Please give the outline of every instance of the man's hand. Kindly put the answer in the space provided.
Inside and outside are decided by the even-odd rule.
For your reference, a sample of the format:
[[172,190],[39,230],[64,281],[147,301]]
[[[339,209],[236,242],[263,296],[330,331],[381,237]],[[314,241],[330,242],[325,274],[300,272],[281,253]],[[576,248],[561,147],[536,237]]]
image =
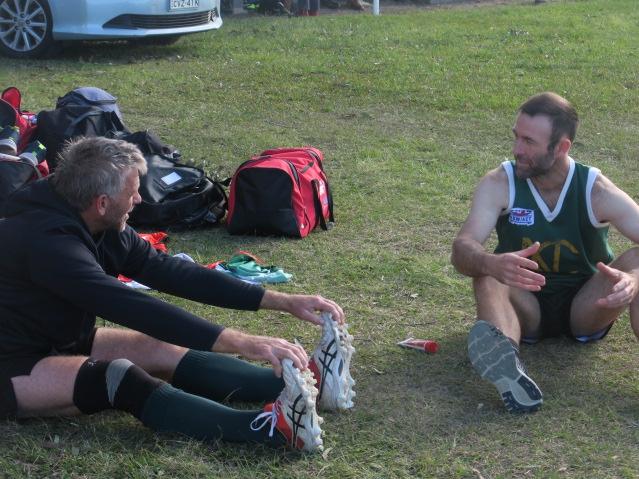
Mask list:
[[638,279],[632,274],[610,267],[599,261],[596,266],[601,273],[613,284],[611,292],[608,296],[598,299],[595,304],[600,307],[605,308],[620,308],[629,305],[635,297],[639,289]]
[[528,258],[538,252],[540,246],[540,242],[536,242],[525,249],[513,252],[494,255],[491,256],[490,274],[502,283],[511,286],[530,291],[540,291],[541,287],[545,285],[545,277],[542,275],[533,271],[538,269],[537,263]]
[[306,369],[309,359],[307,354],[301,345],[297,344],[293,344],[283,339],[270,337],[249,335],[236,330],[227,328],[222,331],[213,346],[212,351],[223,353],[233,353],[238,354],[248,359],[254,360],[267,361],[271,363],[276,376],[281,378],[282,370],[281,361],[286,358],[291,359],[295,367],[301,370]]
[[345,319],[344,312],[338,304],[321,296],[301,295],[293,295],[266,290],[261,303],[260,308],[287,312],[301,319],[317,325],[322,325],[322,321],[316,312],[327,312],[331,314],[333,319],[342,325]]

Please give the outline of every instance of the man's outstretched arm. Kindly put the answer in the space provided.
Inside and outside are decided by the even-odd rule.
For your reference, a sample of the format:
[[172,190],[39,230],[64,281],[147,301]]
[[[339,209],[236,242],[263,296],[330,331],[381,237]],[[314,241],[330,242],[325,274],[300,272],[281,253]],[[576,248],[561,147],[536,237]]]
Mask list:
[[277,377],[281,377],[282,367],[281,363],[282,359],[288,358],[292,360],[295,367],[301,370],[306,369],[309,359],[307,353],[301,345],[291,343],[283,339],[271,337],[251,335],[229,328],[225,328],[218,336],[211,349],[214,352],[238,354],[247,359],[270,362]]
[[301,319],[321,326],[323,323],[317,313],[322,312],[330,313],[335,321],[342,324],[345,318],[342,308],[335,302],[318,295],[303,295],[282,293],[270,290],[266,290],[260,304],[259,308],[287,312]]
[[287,312],[301,319],[319,325],[323,324],[316,312],[326,312],[331,314],[334,320],[340,323],[344,323],[344,312],[335,302],[317,295],[286,294],[267,290],[260,286],[246,283],[229,275],[213,270],[205,268],[200,265],[159,253],[154,250],[131,229],[127,229],[120,237],[128,251],[127,262],[122,273],[154,289],[180,297],[207,304],[226,308],[248,310],[267,309]]

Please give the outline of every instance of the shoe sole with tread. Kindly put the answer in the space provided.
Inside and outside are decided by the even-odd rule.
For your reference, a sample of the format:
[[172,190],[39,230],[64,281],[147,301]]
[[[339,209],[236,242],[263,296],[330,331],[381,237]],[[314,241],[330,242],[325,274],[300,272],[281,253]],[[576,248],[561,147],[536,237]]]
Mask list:
[[472,365],[482,378],[492,383],[498,390],[507,409],[512,412],[533,412],[538,410],[543,402],[543,396],[541,391],[534,381],[526,374],[518,360],[514,347],[508,338],[497,328],[484,321],[480,320],[472,328],[468,337],[468,352]]

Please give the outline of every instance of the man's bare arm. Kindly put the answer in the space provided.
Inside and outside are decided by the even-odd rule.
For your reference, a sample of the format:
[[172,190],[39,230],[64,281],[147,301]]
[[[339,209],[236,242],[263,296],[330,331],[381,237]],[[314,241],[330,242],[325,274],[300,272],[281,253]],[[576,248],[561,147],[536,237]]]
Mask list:
[[500,213],[507,207],[509,193],[507,176],[502,167],[491,171],[482,178],[475,191],[470,212],[466,220],[454,241],[451,262],[460,273],[473,277],[490,275],[490,255],[483,246],[495,226]]
[[[596,220],[600,223],[610,223],[623,235],[635,243],[639,243],[639,207],[630,196],[616,186],[611,180],[600,174],[594,184],[591,196],[592,209]],[[598,262],[597,268],[613,285],[609,294],[597,300],[597,306],[608,308],[617,308],[625,306],[631,303],[639,292],[639,268],[623,271]],[[635,324],[638,319],[631,316],[633,329],[639,338],[639,324]]]
[[333,301],[318,295],[312,295],[290,294],[266,290],[264,295],[260,304],[260,309],[265,309],[288,312],[300,319],[319,325],[324,324],[317,312],[326,312],[331,314],[333,320],[343,325],[345,320],[345,316],[341,307]]
[[538,243],[519,251],[497,255],[487,252],[483,246],[496,224],[500,214],[507,208],[509,197],[508,178],[502,167],[488,173],[480,182],[476,190],[469,215],[453,243],[451,262],[460,273],[471,277],[492,276],[502,283],[530,291],[538,291],[545,283],[544,276],[533,271],[539,268],[537,263],[527,258],[537,252],[539,248]]
[[248,359],[255,360],[266,361],[270,362],[276,375],[280,378],[282,369],[281,361],[286,358],[291,359],[296,367],[301,370],[306,369],[309,357],[301,345],[291,343],[283,339],[264,336],[251,335],[229,328],[222,331],[211,349],[213,352],[238,354]]
[[597,178],[593,186],[591,197],[592,208],[596,219],[601,223],[610,223],[623,235],[634,243],[639,244],[639,207],[631,197],[618,187],[608,178],[601,174]]

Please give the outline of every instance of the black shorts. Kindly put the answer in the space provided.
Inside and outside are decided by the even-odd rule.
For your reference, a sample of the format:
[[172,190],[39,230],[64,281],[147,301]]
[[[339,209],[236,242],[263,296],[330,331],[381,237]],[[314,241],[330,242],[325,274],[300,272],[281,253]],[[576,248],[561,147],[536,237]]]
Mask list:
[[606,336],[611,327],[611,325],[589,336],[575,336],[572,332],[570,326],[570,315],[572,303],[575,297],[588,279],[587,278],[581,281],[577,281],[570,285],[563,286],[558,288],[556,286],[552,292],[547,293],[543,290],[534,294],[537,299],[540,308],[541,318],[539,335],[535,337],[523,337],[521,342],[531,344],[545,338],[556,337],[564,335],[574,339],[581,343],[585,343],[601,339]]
[[97,328],[94,328],[90,334],[77,342],[72,349],[62,353],[54,351],[48,354],[28,354],[26,355],[0,359],[0,419],[5,419],[15,417],[17,410],[17,404],[15,394],[11,380],[14,377],[29,375],[36,364],[45,357],[60,355],[79,356],[89,356],[91,352],[95,335]]

